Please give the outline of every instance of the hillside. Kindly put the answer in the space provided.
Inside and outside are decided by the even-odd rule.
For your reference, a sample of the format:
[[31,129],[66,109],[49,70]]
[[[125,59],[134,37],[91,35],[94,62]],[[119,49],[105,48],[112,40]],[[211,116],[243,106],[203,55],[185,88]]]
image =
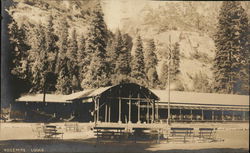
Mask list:
[[[200,81],[208,81],[211,87],[213,79],[213,59],[215,55],[215,47],[213,39],[213,36],[216,30],[217,20],[221,3],[217,1],[203,2],[173,2],[169,1],[165,2],[153,1],[152,2],[148,2],[143,6],[139,6],[142,8],[139,12],[137,9],[137,15],[130,17],[124,15],[121,24],[124,30],[133,36],[140,33],[144,39],[154,38],[158,48],[157,53],[159,61],[158,68],[158,73],[160,74],[161,66],[166,57],[165,57],[168,51],[169,37],[171,37],[171,43],[179,42],[181,54],[180,73],[178,77],[180,81],[178,84],[182,84],[185,90],[189,91],[208,92],[212,92],[205,90],[201,91],[196,89],[197,85],[195,85],[197,80],[196,76],[203,77]],[[250,6],[248,2],[241,2],[242,6],[248,11],[246,11],[250,16]],[[176,83],[172,83],[172,89],[177,89]]]
[[[179,42],[180,46],[181,56],[179,80],[186,91],[197,91],[195,88],[196,76],[203,76],[211,84],[213,80],[212,64],[215,52],[215,48],[213,40],[213,35],[216,29],[217,19],[221,2],[180,2],[139,1],[135,2],[129,1],[113,1],[102,1],[105,18],[109,29],[114,31],[119,27],[123,33],[129,33],[134,39],[137,32],[142,35],[143,40],[154,38],[157,48],[157,54],[159,61],[157,68],[159,74],[161,74],[160,69],[163,62],[166,58],[167,50],[169,43],[169,37],[171,37],[171,44]],[[53,22],[56,30],[61,19],[65,16],[70,26],[69,30],[70,32],[74,27],[78,36],[86,32],[89,14],[89,10],[93,4],[92,1],[85,0],[81,1],[62,1],[36,0],[15,0],[15,5],[9,9],[10,15],[20,24],[30,25],[35,24],[46,23],[50,15],[54,18]],[[249,15],[250,6],[248,2],[244,2],[243,5]],[[115,14],[117,22],[112,19]],[[173,82],[173,88],[176,86]],[[203,93],[208,91],[199,91]]]

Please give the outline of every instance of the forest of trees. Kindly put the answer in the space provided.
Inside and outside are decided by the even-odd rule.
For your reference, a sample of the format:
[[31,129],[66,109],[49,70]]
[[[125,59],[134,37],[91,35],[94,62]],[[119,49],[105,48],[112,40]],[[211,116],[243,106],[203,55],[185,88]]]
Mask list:
[[[129,35],[118,30],[114,33],[108,30],[104,19],[104,15],[100,3],[96,3],[95,7],[90,10],[88,23],[86,34],[78,34],[75,29],[70,29],[66,17],[61,17],[58,29],[54,29],[53,21],[53,17],[50,15],[45,25],[41,24],[28,25],[20,25],[13,19],[9,26],[10,42],[12,47],[11,71],[13,78],[13,82],[23,86],[23,89],[14,89],[16,94],[25,93],[50,93],[69,94],[89,88],[96,88],[124,83],[133,82],[152,88],[157,88],[160,84],[156,68],[158,61],[156,54],[156,47],[153,39],[147,40],[143,40],[139,34],[135,39],[135,44],[133,44],[133,38]],[[134,55],[132,55],[132,48],[134,45]],[[146,47],[144,48],[144,42]]]
[[[20,25],[13,19],[9,26],[9,30],[11,50],[10,68],[12,76],[12,83],[14,87],[14,91],[18,96],[22,93],[50,93],[69,94],[89,88],[96,88],[130,82],[137,83],[150,88],[165,88],[167,84],[167,79],[169,74],[168,67],[170,67],[171,82],[173,81],[178,82],[178,78],[180,63],[180,46],[178,42],[171,44],[172,48],[170,58],[164,59],[159,75],[156,68],[159,62],[156,53],[157,47],[154,39],[143,39],[139,32],[133,39],[128,33],[123,33],[118,29],[114,33],[108,30],[104,19],[104,15],[100,3],[96,3],[95,7],[91,8],[88,13],[87,34],[77,33],[76,29],[70,27],[66,17],[62,17],[58,25],[54,27],[53,17],[49,16],[46,24]],[[216,55],[214,61],[214,88],[216,92],[240,94],[249,94],[249,26],[246,14],[239,2],[223,2],[220,13],[217,31],[215,38],[216,50]],[[211,92],[214,90],[208,89],[208,83],[206,77],[201,74],[197,74],[195,78],[197,82],[195,91]],[[22,88],[15,87],[15,84],[19,84]],[[178,90],[184,90],[182,86]],[[205,85],[207,87],[200,87]]]

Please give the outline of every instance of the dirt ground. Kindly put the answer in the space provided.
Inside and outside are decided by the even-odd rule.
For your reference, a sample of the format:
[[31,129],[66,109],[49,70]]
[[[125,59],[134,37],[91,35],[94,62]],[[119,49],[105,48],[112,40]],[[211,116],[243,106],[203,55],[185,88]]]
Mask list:
[[212,152],[223,153],[228,153],[249,152],[249,123],[201,123],[191,124],[177,123],[170,125],[173,127],[191,127],[195,128],[204,127],[214,127],[218,128],[216,136],[219,139],[225,141],[209,142],[198,142],[196,141],[184,143],[182,142],[169,142],[162,140],[159,145],[153,141],[140,141],[136,143],[133,141],[129,141],[115,142],[117,141],[107,142],[105,141],[97,143],[93,131],[89,128],[91,128],[92,124],[86,123],[78,123],[78,131],[65,131],[65,123],[55,123],[64,134],[63,139],[55,140],[46,140],[38,138],[36,128],[40,124],[34,123],[1,123],[0,128],[0,152],[62,152],[168,152],[182,152],[194,153],[197,152],[208,153]]

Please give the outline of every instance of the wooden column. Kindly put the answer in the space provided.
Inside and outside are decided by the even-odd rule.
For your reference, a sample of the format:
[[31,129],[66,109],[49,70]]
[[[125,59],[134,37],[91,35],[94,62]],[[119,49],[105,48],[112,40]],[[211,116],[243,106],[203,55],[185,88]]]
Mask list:
[[147,123],[149,123],[149,102],[147,100]]
[[156,109],[156,119],[159,120],[159,104],[157,102]]
[[140,118],[140,95],[138,93],[138,100],[139,98],[138,103],[138,119],[137,123],[141,123]]
[[119,118],[118,123],[121,123],[121,98],[119,98]]
[[154,123],[155,117],[155,103],[153,99],[152,110],[152,123]]
[[202,122],[204,119],[204,110],[202,108]]
[[191,118],[191,122],[193,120],[193,116],[192,109],[190,110]]
[[96,110],[97,112],[97,107],[96,100],[97,99],[93,98],[94,104],[94,121],[96,124],[96,115],[97,117],[96,113],[97,114]]
[[221,115],[222,122],[224,119],[224,110],[222,110]]
[[246,112],[244,110],[243,113],[242,120],[245,121],[246,119]]
[[130,97],[129,102],[129,119],[128,123],[131,123],[131,95],[128,97]]
[[97,122],[99,122],[99,98],[97,98]]
[[109,102],[108,108],[109,114],[108,112],[109,119],[108,117],[108,122],[111,122],[111,103]]
[[179,120],[183,119],[182,118],[182,110],[180,108]]
[[212,121],[214,121],[214,111],[212,111]]
[[232,121],[236,120],[235,119],[235,115],[233,110],[232,112]]
[[107,117],[108,114],[107,113],[108,109],[107,111],[108,107],[106,106],[108,106],[106,102],[105,107],[105,122],[107,122],[108,118],[107,119],[108,115]]

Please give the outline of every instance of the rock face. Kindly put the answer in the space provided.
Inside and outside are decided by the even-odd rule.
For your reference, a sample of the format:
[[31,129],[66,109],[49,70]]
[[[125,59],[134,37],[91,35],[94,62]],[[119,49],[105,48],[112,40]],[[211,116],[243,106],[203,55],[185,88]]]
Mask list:
[[[124,17],[121,23],[123,25],[123,30],[134,36],[139,32],[145,40],[150,38],[154,38],[156,43],[159,62],[158,67],[158,73],[161,74],[160,70],[163,62],[166,58],[169,44],[169,39],[171,39],[171,44],[178,42],[180,45],[180,73],[177,81],[173,82],[170,89],[179,90],[180,86],[188,91],[199,91],[195,84],[198,79],[203,79],[211,85],[213,80],[212,66],[215,48],[213,40],[213,34],[216,29],[217,16],[219,11],[220,2],[200,2],[196,3],[192,2],[156,2],[152,2],[144,5],[140,11],[138,11],[138,16],[134,17]],[[201,92],[211,92],[206,89]]]

